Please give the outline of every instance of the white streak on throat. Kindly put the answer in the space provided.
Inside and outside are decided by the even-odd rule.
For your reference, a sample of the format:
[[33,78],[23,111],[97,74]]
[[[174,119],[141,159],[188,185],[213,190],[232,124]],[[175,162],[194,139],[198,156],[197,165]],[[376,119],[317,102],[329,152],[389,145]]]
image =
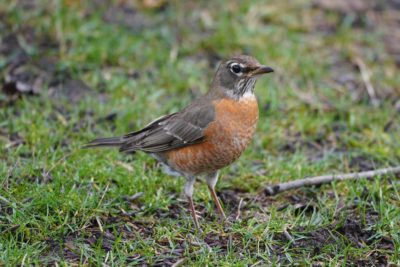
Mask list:
[[242,101],[255,101],[256,99],[256,98],[255,94],[251,91],[247,91],[237,100]]

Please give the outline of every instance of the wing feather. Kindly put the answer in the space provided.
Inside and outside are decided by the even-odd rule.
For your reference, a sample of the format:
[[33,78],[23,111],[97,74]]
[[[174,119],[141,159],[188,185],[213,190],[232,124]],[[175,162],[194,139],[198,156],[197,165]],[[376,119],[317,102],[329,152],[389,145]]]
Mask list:
[[210,102],[204,103],[207,101],[197,101],[180,112],[161,117],[149,124],[141,130],[127,134],[122,139],[122,144],[120,147],[120,151],[125,152],[130,152],[139,150],[151,153],[155,153],[162,152],[192,144],[201,142],[205,139],[204,132],[205,128],[214,120],[215,115],[215,111]]

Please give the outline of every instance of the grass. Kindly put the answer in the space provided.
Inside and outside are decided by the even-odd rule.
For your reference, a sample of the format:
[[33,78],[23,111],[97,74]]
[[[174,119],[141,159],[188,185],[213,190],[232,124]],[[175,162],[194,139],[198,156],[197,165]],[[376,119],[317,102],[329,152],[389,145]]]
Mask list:
[[[54,1],[47,5],[44,1],[9,1],[0,4],[0,32],[1,44],[0,71],[4,86],[6,74],[29,74],[32,80],[43,74],[44,80],[37,95],[23,94],[18,97],[0,94],[0,263],[11,266],[22,265],[168,265],[181,260],[184,265],[203,266],[296,265],[355,265],[400,264],[400,207],[399,182],[390,175],[371,180],[337,183],[316,188],[306,188],[272,197],[263,195],[262,186],[309,176],[400,165],[399,75],[398,68],[383,42],[388,26],[384,23],[371,26],[371,17],[354,12],[345,12],[313,7],[306,1],[296,0],[290,4],[264,1],[172,2],[158,10],[121,1],[82,4],[75,1]],[[235,215],[240,199],[244,200],[240,219],[225,228],[214,215],[212,201],[204,184],[196,183],[195,200],[202,217],[203,232],[195,232],[181,193],[183,181],[163,174],[153,159],[144,154],[122,155],[115,150],[82,150],[81,146],[94,137],[120,135],[139,128],[158,116],[178,110],[188,104],[194,96],[206,91],[219,59],[238,53],[252,54],[261,62],[275,68],[275,73],[260,80],[256,87],[260,108],[260,120],[254,141],[238,162],[223,170],[217,187],[228,214]],[[380,105],[372,105],[355,60],[360,58],[368,68]],[[68,86],[68,81],[82,81],[86,86]],[[132,201],[126,199],[139,191],[145,194]],[[21,63],[22,67],[11,70],[13,60]],[[378,15],[387,20],[384,9]],[[294,240],[284,236],[286,230]]]

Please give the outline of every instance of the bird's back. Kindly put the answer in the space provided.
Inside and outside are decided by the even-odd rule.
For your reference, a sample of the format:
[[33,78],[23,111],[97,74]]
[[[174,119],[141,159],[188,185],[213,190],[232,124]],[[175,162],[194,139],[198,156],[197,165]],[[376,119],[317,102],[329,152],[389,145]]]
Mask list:
[[87,147],[112,146],[118,146],[121,152],[128,152],[141,151],[149,153],[160,153],[191,145],[203,142],[204,138],[204,131],[209,124],[214,121],[215,115],[215,110],[209,95],[205,95],[195,100],[188,106],[179,112],[163,116],[153,121],[143,128],[137,131],[129,133],[121,137],[99,138],[94,140],[87,144]]

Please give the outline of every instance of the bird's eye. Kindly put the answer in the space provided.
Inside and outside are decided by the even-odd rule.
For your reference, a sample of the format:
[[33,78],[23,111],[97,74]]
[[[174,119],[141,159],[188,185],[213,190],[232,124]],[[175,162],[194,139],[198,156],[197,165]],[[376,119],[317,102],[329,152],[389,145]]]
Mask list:
[[242,68],[239,64],[235,63],[230,66],[230,70],[235,74],[238,74],[242,72]]

